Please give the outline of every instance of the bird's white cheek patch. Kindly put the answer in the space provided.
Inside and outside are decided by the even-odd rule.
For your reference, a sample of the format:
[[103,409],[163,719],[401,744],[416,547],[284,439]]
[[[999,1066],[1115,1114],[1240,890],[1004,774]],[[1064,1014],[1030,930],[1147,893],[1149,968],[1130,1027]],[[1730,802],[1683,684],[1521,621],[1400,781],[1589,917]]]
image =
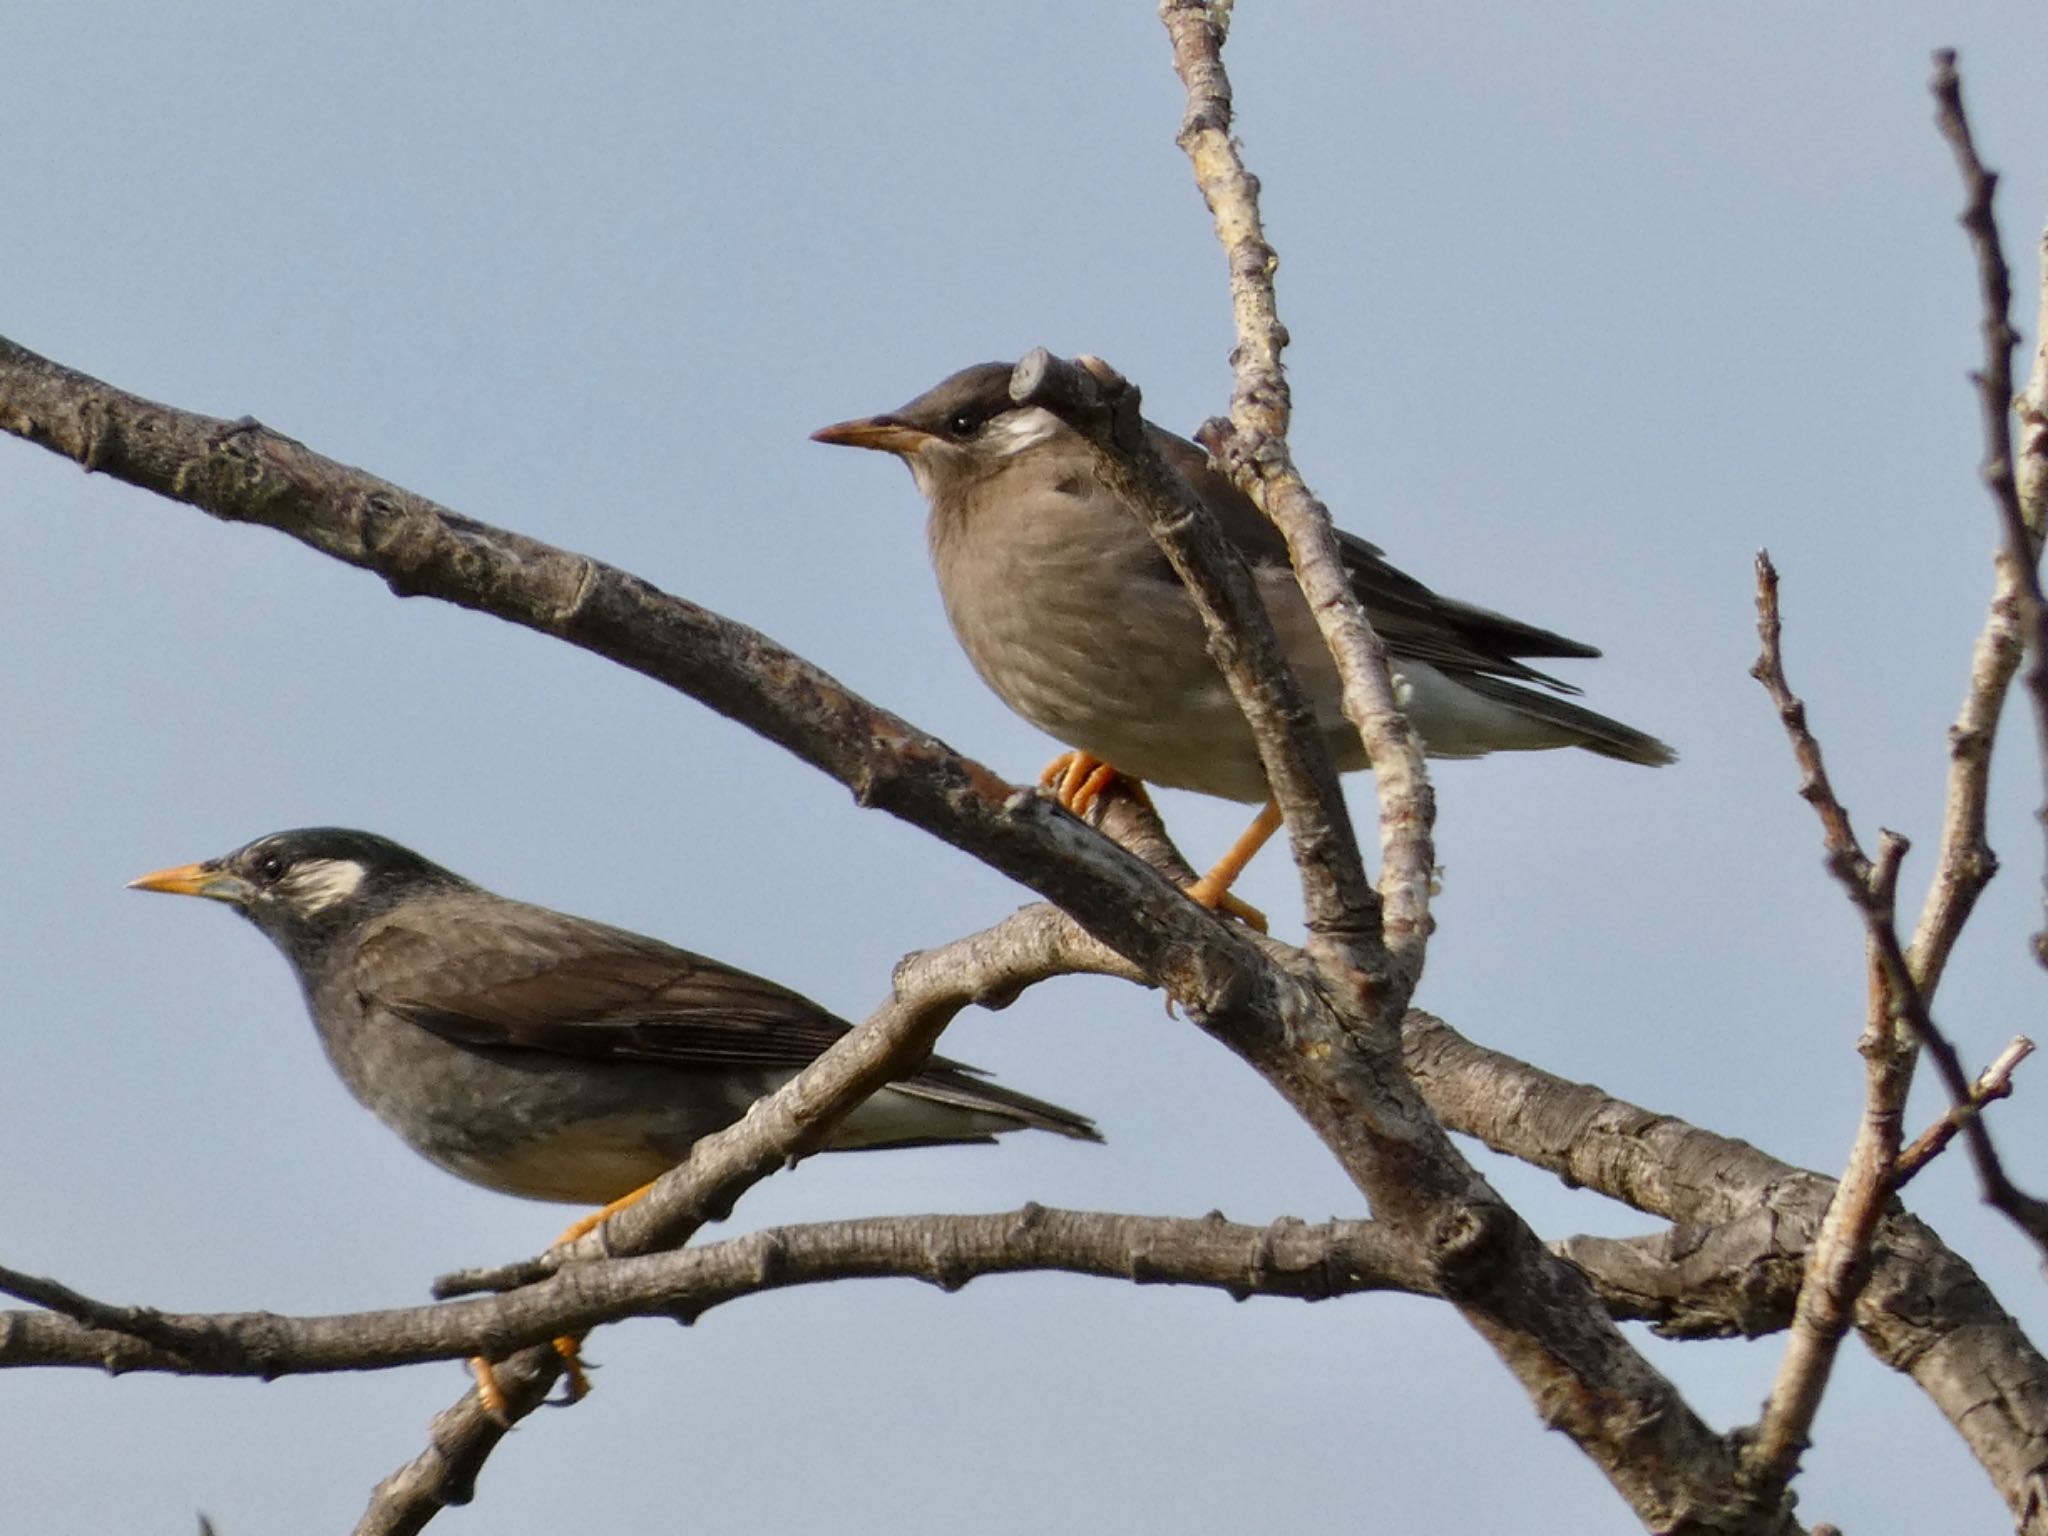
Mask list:
[[330,859],[314,859],[295,864],[279,883],[280,892],[295,909],[308,915],[315,914],[353,895],[361,886],[366,874],[364,866],[352,860]]
[[1034,407],[1030,409],[1007,411],[991,420],[986,430],[986,440],[995,453],[1003,457],[1013,456],[1043,442],[1058,432],[1061,426],[1059,419],[1044,409]]

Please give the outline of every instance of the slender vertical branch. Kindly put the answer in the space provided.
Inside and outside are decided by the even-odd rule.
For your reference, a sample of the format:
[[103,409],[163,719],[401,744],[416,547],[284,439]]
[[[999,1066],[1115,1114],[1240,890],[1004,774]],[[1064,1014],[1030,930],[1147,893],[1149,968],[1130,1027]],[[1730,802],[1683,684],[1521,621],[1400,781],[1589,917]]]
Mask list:
[[[1238,344],[1233,355],[1235,385],[1228,428],[1204,430],[1203,442],[1284,534],[1298,579],[1339,670],[1344,714],[1358,730],[1373,770],[1379,803],[1383,865],[1380,884],[1385,940],[1399,996],[1385,999],[1396,1019],[1422,972],[1430,926],[1434,801],[1419,742],[1396,701],[1385,650],[1350,585],[1327,508],[1308,490],[1285,444],[1292,404],[1280,357],[1289,337],[1278,316],[1273,277],[1279,259],[1263,235],[1257,179],[1246,169],[1233,137],[1231,88],[1220,57],[1230,8],[1189,0],[1162,0],[1161,11],[1189,101],[1178,141],[1189,157],[1227,258]],[[1341,936],[1311,915],[1311,954],[1318,938]]]
[[1982,311],[1984,362],[1974,377],[1980,398],[1985,450],[1980,472],[1997,508],[2004,539],[1999,559],[2001,590],[2009,590],[2019,634],[2032,656],[2024,680],[2032,702],[2045,796],[2037,817],[2044,834],[2043,894],[2044,926],[2033,938],[2036,960],[2048,966],[2048,612],[2039,575],[2042,533],[2038,506],[2031,522],[2022,503],[2014,463],[2011,417],[2013,387],[2011,358],[2019,340],[2010,320],[2011,286],[1992,207],[1998,178],[1980,160],[1963,104],[1955,52],[1945,49],[1935,54],[1932,90],[1937,102],[1936,123],[1951,148],[1965,184],[1966,206],[1961,218],[1976,260]]
[[[1813,802],[1822,820],[1830,867],[1863,918],[1870,952],[1883,984],[1876,992],[1886,998],[1896,1024],[1905,1027],[1932,1058],[1953,1105],[1968,1109],[1973,1086],[1954,1046],[1935,1025],[1892,920],[1884,885],[1878,882],[1825,778],[1817,746],[1805,724],[1804,707],[1785,683],[1778,648],[1777,575],[1766,554],[1758,557],[1758,611],[1765,652],[1755,671],[1778,706],[1802,770],[1802,796]],[[2019,1189],[2007,1175],[1980,1115],[1965,1115],[1961,1126],[1987,1202],[2014,1220],[2048,1256],[2048,1205]]]
[[1756,600],[1761,652],[1753,671],[1777,708],[1801,774],[1800,792],[1820,819],[1827,864],[1866,917],[1871,975],[1861,1049],[1865,1059],[1865,1096],[1856,1136],[1832,1201],[1807,1254],[1784,1355],[1746,1456],[1746,1469],[1762,1499],[1776,1500],[1796,1473],[1841,1344],[1854,1320],[1856,1303],[1870,1276],[1876,1232],[1893,1189],[1902,1135],[1901,1120],[1911,1076],[1911,1052],[1897,1050],[1894,1012],[1901,1000],[1895,968],[1880,952],[1879,929],[1891,933],[1890,952],[1898,952],[1892,916],[1898,869],[1908,847],[1906,839],[1885,831],[1875,862],[1864,855],[1847,812],[1834,793],[1802,702],[1792,693],[1783,666],[1777,574],[1767,554],[1758,554]]

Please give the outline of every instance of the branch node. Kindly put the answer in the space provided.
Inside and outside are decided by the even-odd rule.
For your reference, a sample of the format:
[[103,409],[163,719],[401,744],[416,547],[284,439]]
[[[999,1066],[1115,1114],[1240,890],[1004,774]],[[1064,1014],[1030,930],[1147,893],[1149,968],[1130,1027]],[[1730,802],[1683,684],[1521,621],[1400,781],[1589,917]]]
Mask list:
[[1517,1220],[1506,1209],[1494,1202],[1466,1200],[1438,1212],[1427,1234],[1429,1267],[1444,1294],[1453,1298],[1468,1297],[1485,1290],[1510,1260]]

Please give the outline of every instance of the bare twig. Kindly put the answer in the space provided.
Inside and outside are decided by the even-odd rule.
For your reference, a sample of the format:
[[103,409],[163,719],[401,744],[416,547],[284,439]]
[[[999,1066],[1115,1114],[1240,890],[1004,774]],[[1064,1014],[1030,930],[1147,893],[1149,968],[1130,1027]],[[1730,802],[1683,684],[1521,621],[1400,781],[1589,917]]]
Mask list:
[[1961,1128],[1964,1120],[1979,1113],[1986,1104],[2012,1096],[2011,1074],[2037,1047],[2027,1036],[2017,1036],[1974,1081],[1967,1105],[1955,1106],[1914,1140],[1900,1155],[1894,1178],[1894,1191],[1902,1188],[1949,1145]]
[[1759,552],[1755,562],[1757,586],[1756,601],[1761,653],[1750,673],[1764,686],[1780,716],[1801,773],[1799,795],[1811,805],[1822,825],[1824,847],[1830,872],[1850,886],[1860,908],[1867,906],[1878,896],[1873,883],[1873,867],[1860,846],[1847,813],[1829,784],[1818,742],[1808,727],[1804,703],[1789,689],[1782,667],[1782,624],[1778,601],[1778,576],[1767,552]]
[[[1819,748],[1805,724],[1804,705],[1790,692],[1782,671],[1776,573],[1765,553],[1757,557],[1759,626],[1765,652],[1753,672],[1764,683],[1778,707],[1803,773],[1801,795],[1813,803],[1823,825],[1829,866],[1863,917],[1873,957],[1880,971],[1894,1018],[1904,1023],[1934,1059],[1954,1104],[1967,1105],[1972,1087],[1956,1052],[1928,1015],[1925,996],[1911,972],[1885,899],[1889,881],[1866,859],[1820,765]],[[2048,1243],[2048,1209],[2017,1191],[2005,1177],[1978,1117],[1969,1117],[1965,1125],[1990,1202],[2006,1212],[2041,1243]]]
[[[1993,211],[1997,177],[1979,158],[1964,108],[1954,50],[1935,53],[1932,91],[1937,101],[1937,124],[1952,150],[1965,184],[1967,203],[1961,219],[1977,261],[1985,361],[1974,377],[1980,398],[1985,450],[1981,473],[1997,507],[2003,532],[2001,584],[2010,588],[2017,611],[2017,626],[2033,656],[2024,680],[2032,701],[2041,770],[2048,784],[2048,610],[2040,580],[2041,526],[2030,522],[2021,501],[2014,467],[2011,413],[2013,391],[2011,358],[2019,340],[2010,320],[2011,288]],[[2048,966],[2048,921],[2033,940],[2036,959]],[[2037,818],[2048,838],[2048,788]],[[2044,918],[2048,918],[2048,858],[2044,858]]]
[[1752,670],[1775,704],[1801,773],[1800,792],[1820,818],[1828,866],[1864,915],[1872,970],[1861,1050],[1866,1072],[1865,1099],[1855,1139],[1833,1199],[1806,1259],[1786,1347],[1769,1397],[1747,1448],[1746,1464],[1760,1498],[1776,1500],[1795,1475],[1857,1300],[1869,1277],[1875,1234],[1894,1185],[1905,1097],[1910,1085],[1912,1052],[1898,1048],[1898,983],[1914,986],[1898,953],[1894,908],[1898,871],[1908,845],[1897,833],[1882,832],[1877,860],[1866,858],[1825,771],[1821,749],[1784,674],[1777,575],[1766,553],[1757,556],[1757,611],[1762,653]]
[[[1350,585],[1327,508],[1308,490],[1285,445],[1291,407],[1280,356],[1288,336],[1278,317],[1273,277],[1278,258],[1263,236],[1256,180],[1246,168],[1231,133],[1232,92],[1220,58],[1229,9],[1192,0],[1162,0],[1160,9],[1189,100],[1178,141],[1188,155],[1227,257],[1237,337],[1230,422],[1205,429],[1202,439],[1237,483],[1258,503],[1285,536],[1296,573],[1339,671],[1344,714],[1358,730],[1372,768],[1380,807],[1383,923],[1396,986],[1385,1020],[1391,1026],[1421,974],[1430,926],[1428,909],[1433,871],[1434,801],[1419,742],[1396,701],[1385,652]],[[1312,913],[1311,935],[1322,933]],[[1345,936],[1332,928],[1332,944]]]
[[[168,1352],[181,1351],[190,1341],[176,1323],[154,1308],[105,1303],[52,1279],[0,1266],[0,1294],[9,1295],[76,1323],[87,1330],[104,1335],[115,1335]],[[4,1350],[0,1350],[0,1363],[5,1363]]]

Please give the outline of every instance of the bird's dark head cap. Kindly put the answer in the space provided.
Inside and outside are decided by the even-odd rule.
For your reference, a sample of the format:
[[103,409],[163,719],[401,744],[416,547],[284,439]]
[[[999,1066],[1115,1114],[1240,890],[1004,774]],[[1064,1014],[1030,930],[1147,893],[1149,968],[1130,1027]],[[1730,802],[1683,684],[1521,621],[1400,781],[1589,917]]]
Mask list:
[[1063,432],[1060,421],[1039,407],[1019,407],[1010,396],[1011,362],[988,362],[962,369],[894,411],[834,424],[812,434],[814,440],[828,444],[861,447],[893,453],[904,459],[928,497],[961,478],[989,471],[1014,455]]
[[279,933],[364,919],[428,888],[465,888],[468,882],[388,838],[352,829],[319,826],[273,833],[215,859],[156,871],[130,882],[132,888],[204,897],[232,904],[268,932]]

